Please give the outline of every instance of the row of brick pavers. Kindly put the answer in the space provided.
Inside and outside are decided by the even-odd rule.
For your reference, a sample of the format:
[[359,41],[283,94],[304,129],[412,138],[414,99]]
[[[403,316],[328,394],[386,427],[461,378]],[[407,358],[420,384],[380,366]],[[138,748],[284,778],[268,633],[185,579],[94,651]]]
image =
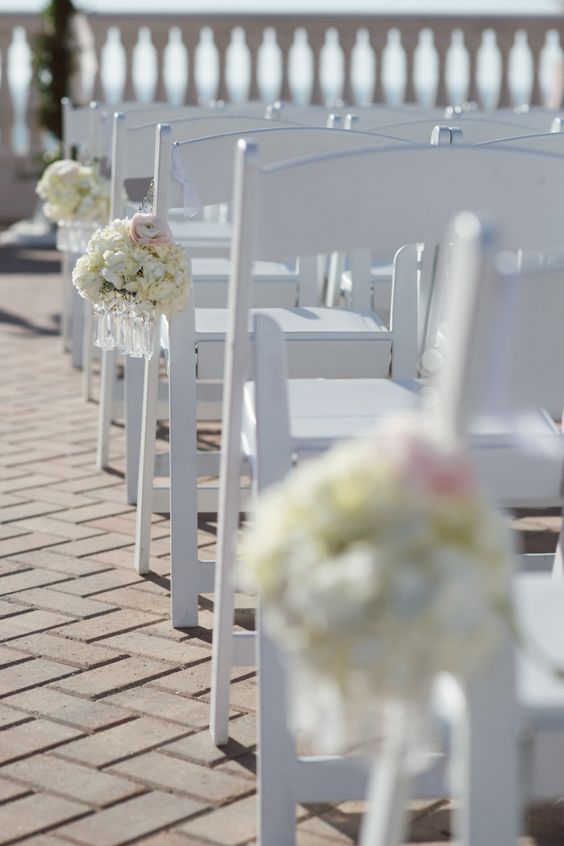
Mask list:
[[[49,250],[1,249],[0,357],[3,363],[0,379],[0,746],[0,841],[51,846],[70,843],[109,846],[132,842],[162,846],[253,843],[255,839],[255,675],[247,670],[234,672],[230,744],[218,751],[207,732],[213,597],[204,597],[199,628],[177,632],[169,627],[169,522],[164,516],[154,515],[151,576],[139,578],[132,566],[135,511],[125,503],[123,479],[123,429],[113,426],[110,474],[95,469],[96,404],[82,401],[80,376],[63,353],[57,323],[60,289],[57,255]],[[355,843],[363,804],[299,809],[298,844]],[[414,803],[410,842],[431,844],[450,840],[448,802]],[[564,842],[560,807],[554,806],[532,814],[529,844],[550,845]],[[551,543],[558,520],[524,516],[522,525],[541,546]],[[215,525],[202,520],[200,536],[203,557],[213,554]]]

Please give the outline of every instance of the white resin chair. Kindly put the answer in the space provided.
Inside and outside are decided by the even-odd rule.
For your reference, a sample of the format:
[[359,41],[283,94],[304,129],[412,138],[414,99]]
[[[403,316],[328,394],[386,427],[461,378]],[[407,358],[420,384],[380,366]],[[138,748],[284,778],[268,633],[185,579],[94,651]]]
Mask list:
[[[63,157],[68,159],[73,158],[85,162],[97,160],[101,157],[101,149],[99,143],[100,134],[99,129],[102,119],[102,110],[99,102],[94,102],[87,106],[77,106],[67,97],[61,99],[63,132]],[[65,352],[71,352],[72,365],[78,368],[82,367],[84,354],[83,333],[84,312],[82,299],[78,295],[72,284],[71,273],[78,254],[61,245],[63,296],[61,314],[61,332]]]
[[[197,620],[198,594],[210,589],[213,582],[213,562],[199,562],[197,556],[197,490],[198,458],[196,454],[196,390],[193,349],[197,343],[197,379],[221,381],[223,377],[223,352],[227,321],[227,311],[199,309],[192,302],[184,314],[173,317],[170,328],[171,474],[171,492],[173,611],[174,625],[194,625]],[[291,338],[294,359],[301,375],[388,375],[391,361],[395,374],[414,375],[416,365],[415,330],[407,319],[387,329],[370,310],[316,309],[317,286],[315,257],[300,260],[300,303],[307,308],[278,310],[286,331]],[[236,133],[176,145],[175,157],[181,156],[186,171],[202,177],[198,187],[204,203],[230,200],[233,188],[233,156],[239,137]],[[386,146],[389,140],[343,131],[309,128],[252,131],[246,135],[260,140],[265,155],[271,161],[305,152],[333,151],[363,145],[373,147],[375,142]],[[136,549],[136,565],[140,572],[146,572],[149,565],[149,536],[153,489],[155,391],[157,363],[153,360],[146,365],[143,430],[138,501],[138,525]],[[170,169],[165,142],[171,131],[161,128],[160,178],[156,182],[157,212],[162,216],[182,202],[181,184],[166,174]],[[408,297],[416,295],[416,274],[415,251],[411,250],[398,261],[397,307],[403,299],[406,313],[416,314],[415,306],[407,308]],[[212,460],[217,474],[219,456],[206,454],[202,459],[208,469]]]
[[[154,163],[155,122],[136,124],[140,116],[153,119],[159,110],[154,107],[127,113],[116,112],[113,118],[111,209],[110,221],[127,213],[123,200],[125,188],[131,198],[140,201],[149,192]],[[175,220],[175,237],[184,244],[192,257],[200,257],[193,265],[195,284],[210,282],[198,292],[203,305],[212,305],[206,296],[206,287],[217,300],[217,289],[227,285],[228,265],[225,258],[229,252],[231,230],[227,223],[202,220]],[[272,126],[272,122],[260,117],[249,117],[215,111],[188,117],[177,117],[183,113],[181,109],[172,109],[170,113],[178,118],[171,123],[173,139],[187,140],[232,132]],[[120,387],[116,380],[118,355],[112,351],[104,351],[102,357],[97,463],[100,468],[107,468],[109,456],[109,441],[111,421],[122,417],[129,403],[120,393]],[[127,498],[130,503],[136,502],[137,482],[136,469],[140,429],[132,414],[127,438],[126,463]],[[138,362],[126,361],[127,376],[133,381],[140,368]],[[283,270],[278,266],[278,272],[268,274],[273,288]],[[91,346],[92,330],[91,323],[87,326],[86,346]],[[214,261],[202,261],[201,257],[214,257]]]
[[[525,443],[519,415],[555,401],[564,392],[564,378],[559,354],[564,344],[560,327],[564,306],[564,265],[537,273],[517,274],[515,269],[495,269],[493,262],[495,238],[468,213],[455,221],[450,324],[453,335],[452,353],[442,375],[434,416],[445,431],[456,433],[475,448],[476,418],[503,419],[501,430],[514,433],[504,446],[514,457],[525,450],[540,457],[547,450],[546,435],[537,440],[533,429]],[[516,680],[512,647],[506,643],[487,665],[464,686],[465,704],[451,694],[438,697],[441,713],[452,721],[454,732],[450,761],[451,785],[446,784],[439,764],[419,776],[413,788],[416,796],[442,795],[459,797],[460,810],[455,811],[455,833],[463,846],[515,846],[520,829],[521,802],[561,797],[564,779],[559,757],[564,746],[564,685],[550,670],[521,655]],[[295,742],[286,725],[285,671],[277,649],[261,628],[259,646],[259,842],[273,846],[294,843],[297,803],[362,799],[366,789],[358,759],[298,757]],[[259,492],[290,472],[296,444],[292,429],[293,396],[288,384],[283,335],[268,317],[255,317],[255,388],[251,395],[257,425],[253,437],[256,465],[255,484]],[[564,585],[545,576],[528,574],[516,577],[516,605],[526,634],[556,664],[562,665],[562,609],[564,605]],[[406,775],[388,759],[374,766],[371,802],[361,842],[365,846],[386,846],[402,812]],[[479,468],[494,497],[500,495],[496,471],[486,464]],[[552,457],[561,475],[563,441],[560,435]],[[499,321],[506,328],[503,344],[499,338]]]
[[[391,250],[403,243],[437,243],[450,217],[463,208],[486,210],[504,222],[505,246],[542,250],[562,242],[559,222],[564,208],[564,197],[559,196],[559,175],[564,167],[564,159],[527,151],[458,146],[433,148],[413,147],[345,153],[259,168],[257,149],[241,142],[239,152],[235,248],[239,263],[235,266],[229,303],[232,312],[225,367],[225,393],[222,434],[212,679],[212,734],[218,745],[227,741],[228,690],[231,667],[239,662],[253,664],[252,633],[233,633],[234,593],[231,572],[239,516],[238,497],[241,455],[252,465],[253,428],[252,404],[243,394],[249,346],[244,328],[248,319],[248,272],[252,260],[328,250],[328,243],[346,250],[366,246]],[[384,415],[412,413],[417,407],[421,383],[392,380],[297,380],[289,383],[293,449],[299,453],[325,449],[334,439],[353,436]],[[546,461],[508,461],[508,451],[495,449],[495,438],[492,447],[483,451],[483,460],[498,471],[500,501],[525,503],[522,493],[525,480],[529,499],[552,505],[559,502],[560,468],[549,455]],[[535,431],[550,441],[559,434],[548,415],[539,412],[534,419]],[[298,210],[290,222],[280,214],[290,203]],[[332,191],[345,200],[337,204],[332,201]]]

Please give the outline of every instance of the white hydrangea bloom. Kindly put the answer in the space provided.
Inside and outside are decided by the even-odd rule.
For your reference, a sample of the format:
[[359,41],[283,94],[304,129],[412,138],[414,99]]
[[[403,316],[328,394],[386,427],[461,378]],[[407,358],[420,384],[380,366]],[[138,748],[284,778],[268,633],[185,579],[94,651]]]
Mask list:
[[419,430],[340,445],[319,459],[307,461],[259,500],[252,526],[244,533],[238,574],[244,587],[259,593],[266,627],[284,650],[290,650],[315,681],[309,689],[310,700],[329,686],[346,707],[392,699],[416,702],[425,696],[434,677],[443,671],[466,676],[499,642],[510,608],[511,555],[504,525],[482,495],[464,456],[455,447],[438,444],[431,436]]
[[[183,248],[172,241],[165,243],[138,242],[132,238],[132,223],[129,219],[117,220],[96,231],[90,240],[85,253],[77,262],[73,272],[73,282],[78,291],[95,305],[111,305],[120,302],[130,302],[151,307],[168,316],[183,309],[187,304],[191,283],[191,272],[189,260]],[[147,219],[153,216],[144,215]]]
[[36,192],[44,201],[44,213],[53,222],[66,221],[101,222],[108,219],[110,203],[110,182],[101,177],[96,166],[86,165],[70,160],[62,160],[53,163],[46,168],[36,187]]

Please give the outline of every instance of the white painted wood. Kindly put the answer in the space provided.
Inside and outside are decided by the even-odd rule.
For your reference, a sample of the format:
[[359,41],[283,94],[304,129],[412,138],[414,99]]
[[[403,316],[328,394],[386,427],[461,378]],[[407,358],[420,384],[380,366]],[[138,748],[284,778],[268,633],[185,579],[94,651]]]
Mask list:
[[[139,574],[146,574],[149,570],[149,557],[153,484],[152,478],[155,456],[155,434],[157,419],[158,380],[160,360],[160,340],[156,332],[153,354],[144,364],[143,411],[140,435],[138,442],[140,449],[138,458],[139,468],[138,480],[141,487],[137,495],[138,509],[138,517],[136,524],[134,566]],[[128,377],[131,380],[138,368],[131,367],[134,361],[130,361]],[[128,420],[128,425],[133,424],[131,413]],[[145,469],[150,466],[150,473]]]
[[111,419],[113,382],[116,374],[117,352],[113,350],[103,350],[101,362],[99,420],[96,464],[99,469],[107,469],[109,462],[109,436],[111,425]]
[[[438,242],[445,207],[454,211],[463,204],[487,203],[503,217],[507,243],[519,244],[521,238],[538,247],[555,221],[547,205],[546,186],[551,171],[556,180],[564,161],[528,154],[484,156],[476,147],[397,148],[343,153],[264,167],[259,172],[257,192],[261,205],[252,236],[243,232],[239,237],[254,238],[254,256],[281,258],[306,249],[316,253],[328,252],[328,245],[338,243],[344,249],[373,243],[388,247],[402,239],[409,242],[421,242],[424,231],[431,245]],[[540,467],[538,457],[523,455],[521,465],[512,460],[511,444],[500,432],[499,449],[488,451],[485,472],[497,473],[500,499],[511,502],[516,492],[526,493],[517,481],[527,478],[526,495],[532,502],[538,497],[553,504],[558,495],[560,469],[551,456]],[[377,417],[397,408],[397,398],[388,404],[381,393],[389,387],[383,383],[375,393],[381,412],[375,415],[375,407],[368,408],[370,391],[347,403],[342,394],[332,396],[337,419],[332,421],[342,436],[365,429]],[[337,432],[324,430],[315,384],[302,385],[312,399],[310,429],[304,434],[292,433],[305,448],[312,439],[325,448]],[[554,428],[545,418],[536,418],[527,424],[528,431],[540,432],[549,444],[557,438]],[[230,578],[230,562],[226,554],[219,562],[216,585]],[[550,199],[556,220],[561,218],[564,202],[554,193]],[[530,176],[526,207],[518,208],[523,200],[523,172]],[[331,203],[332,190],[345,195],[345,202]],[[235,405],[230,411],[229,426],[240,424],[233,415],[240,410]],[[400,391],[413,409],[413,393]],[[212,673],[212,699],[217,693],[216,678]],[[247,344],[241,335],[230,344]],[[540,214],[530,215],[530,208],[543,208]],[[415,194],[408,189],[413,183],[419,186]],[[226,529],[220,519],[218,536]],[[418,193],[422,182],[427,186],[422,195]],[[417,258],[415,250],[409,257],[413,264]],[[379,191],[387,198],[382,204]],[[223,732],[216,726],[216,737]],[[390,211],[397,202],[397,212]]]

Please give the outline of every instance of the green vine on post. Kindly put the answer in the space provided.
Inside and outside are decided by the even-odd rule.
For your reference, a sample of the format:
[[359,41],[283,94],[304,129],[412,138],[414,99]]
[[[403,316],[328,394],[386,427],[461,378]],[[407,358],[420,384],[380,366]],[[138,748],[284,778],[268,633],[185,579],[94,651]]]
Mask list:
[[40,100],[38,113],[40,125],[55,136],[60,141],[62,137],[62,119],[61,98],[69,95],[70,80],[74,69],[74,54],[72,45],[71,22],[76,11],[72,0],[49,0],[42,13],[43,23],[43,31],[35,39],[33,47],[35,71]]

